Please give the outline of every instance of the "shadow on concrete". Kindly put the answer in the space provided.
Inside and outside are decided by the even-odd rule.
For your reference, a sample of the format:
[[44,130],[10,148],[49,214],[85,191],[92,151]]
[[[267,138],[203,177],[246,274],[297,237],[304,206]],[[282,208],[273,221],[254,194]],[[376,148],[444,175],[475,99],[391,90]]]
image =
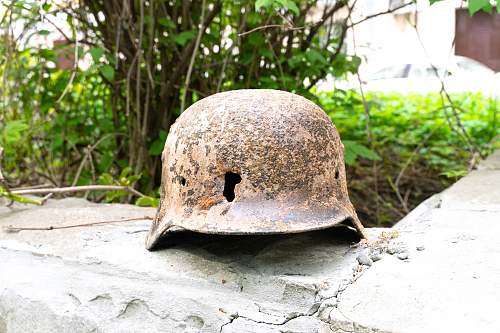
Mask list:
[[199,254],[201,249],[208,254],[222,258],[233,258],[238,255],[251,256],[256,256],[264,250],[270,247],[285,247],[290,246],[294,248],[298,248],[303,252],[307,252],[308,248],[320,246],[337,245],[344,245],[347,247],[352,244],[361,241],[358,233],[352,228],[343,225],[339,225],[334,227],[326,229],[308,232],[293,234],[257,235],[225,235],[205,234],[188,231],[181,231],[169,234],[160,241],[154,251],[160,251],[173,248]]

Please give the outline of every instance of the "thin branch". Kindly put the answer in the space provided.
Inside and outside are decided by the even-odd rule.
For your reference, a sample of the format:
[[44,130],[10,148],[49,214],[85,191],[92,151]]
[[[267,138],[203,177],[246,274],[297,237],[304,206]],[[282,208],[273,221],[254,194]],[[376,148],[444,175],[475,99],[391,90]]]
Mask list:
[[356,22],[350,24],[349,28],[351,28],[361,23],[373,18],[383,15],[389,14],[394,12],[398,10],[406,7],[415,3],[415,0],[412,0],[412,1],[399,6],[391,9],[391,8],[383,12],[381,12],[371,15],[367,16],[364,18]]
[[131,218],[120,220],[115,220],[95,222],[89,223],[60,226],[36,227],[18,227],[8,226],[3,228],[5,232],[12,233],[23,231],[47,231],[61,229],[66,229],[80,227],[87,227],[106,224],[118,223],[136,221],[149,220],[153,220],[153,218],[149,216],[142,217],[136,218]]
[[58,98],[56,102],[57,104],[61,102],[69,90],[72,85],[76,75],[78,68],[78,64],[79,58],[78,60],[79,55],[78,53],[79,43],[78,39],[76,37],[76,33],[75,28],[73,32],[73,33],[75,37],[74,62],[73,67],[70,78],[67,84],[59,98]]
[[245,29],[247,22],[247,17],[249,12],[249,8],[247,6],[245,9],[245,13],[242,19],[242,22],[238,29],[237,36],[236,40],[235,40],[226,52],[226,54],[223,63],[220,76],[217,85],[216,92],[219,92],[224,78],[225,78],[225,73],[227,65],[229,61],[229,58],[232,53],[232,51],[236,45],[240,43],[241,42],[240,35],[241,31]]
[[30,186],[14,188],[11,188],[11,190],[23,190],[34,189],[47,188],[53,186],[49,184],[42,184],[40,185]]
[[206,1],[204,0],[202,2],[200,21],[201,25],[197,35],[196,40],[192,54],[187,73],[184,86],[184,89],[182,93],[180,112],[184,112],[186,95],[189,85],[194,64],[198,50],[201,40],[201,38],[206,28],[204,24],[205,8]]
[[[444,81],[440,74],[438,69],[431,60],[431,58],[424,44],[422,39],[418,28],[416,22],[414,24],[409,23],[413,27],[419,42],[430,65],[436,77],[439,81],[441,86],[440,93],[442,101],[443,110],[446,112],[446,108],[449,107],[450,108],[457,125],[459,129],[458,131],[454,129],[450,122],[449,123],[451,129],[456,131],[458,135],[462,137],[473,155],[475,153],[484,159],[484,154],[482,154],[478,146],[473,141],[469,135],[462,122],[457,111],[466,111],[454,103],[451,97],[446,89]],[[444,98],[448,101],[449,105],[447,106],[445,105]]]
[[90,155],[97,146],[109,137],[114,136],[125,135],[122,133],[108,133],[98,140],[94,145],[90,146],[88,146],[85,152],[85,155],[80,164],[77,170],[77,172],[73,181],[72,186],[76,186],[80,177],[81,173],[86,162],[91,157]]
[[0,146],[0,185],[4,185],[3,184],[5,180],[4,177],[2,173],[2,162],[4,150],[3,147]]
[[306,26],[300,27],[292,27],[289,23],[285,24],[275,24],[265,25],[257,27],[245,32],[237,34],[240,37],[247,35],[256,31],[262,30],[270,28],[280,28],[285,31],[292,31],[305,29]]
[[67,193],[81,192],[90,191],[123,191],[130,192],[140,197],[147,197],[143,194],[129,186],[113,185],[86,185],[84,186],[58,187],[56,188],[32,189],[11,191],[11,193],[21,195],[32,194]]

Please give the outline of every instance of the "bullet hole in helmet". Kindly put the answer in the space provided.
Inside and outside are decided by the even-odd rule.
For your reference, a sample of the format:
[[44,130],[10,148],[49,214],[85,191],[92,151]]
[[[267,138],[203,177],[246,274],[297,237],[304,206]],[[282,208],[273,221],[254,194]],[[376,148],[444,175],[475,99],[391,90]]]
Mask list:
[[184,177],[180,177],[180,184],[183,186],[187,185],[186,184],[186,179]]
[[236,185],[241,182],[242,179],[240,175],[236,173],[230,172],[226,172],[225,176],[225,180],[223,194],[226,199],[228,202],[232,202],[235,198],[235,194],[234,190]]
[[340,170],[336,169],[335,174],[335,179],[339,179],[340,173],[339,175],[339,171]]

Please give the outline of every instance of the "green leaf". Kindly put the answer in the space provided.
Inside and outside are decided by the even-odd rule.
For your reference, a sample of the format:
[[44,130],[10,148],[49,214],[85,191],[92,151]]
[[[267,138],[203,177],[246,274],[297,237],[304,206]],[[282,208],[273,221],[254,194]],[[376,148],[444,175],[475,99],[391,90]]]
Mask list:
[[104,173],[99,176],[98,183],[102,185],[111,185],[114,183],[113,178],[110,173]]
[[112,66],[106,64],[106,65],[101,66],[99,69],[101,73],[107,80],[112,81],[113,81],[114,75],[115,73],[113,67],[110,67]]
[[160,199],[147,196],[145,197],[141,197],[136,200],[135,205],[143,207],[158,207],[160,203]]
[[37,33],[40,35],[45,36],[49,35],[50,33],[50,31],[46,30],[39,30]]
[[322,64],[326,64],[327,62],[327,61],[323,55],[318,51],[313,49],[309,49],[305,54],[307,59],[313,64],[318,63]]
[[275,0],[257,0],[255,3],[255,9],[257,12],[260,8],[264,8],[266,9],[273,5],[274,1]]
[[193,31],[185,31],[175,35],[174,40],[177,44],[182,45],[184,45],[193,38],[194,38],[195,34]]
[[94,47],[90,49],[89,52],[91,55],[95,63],[98,63],[100,59],[104,53],[104,50],[101,48],[98,47]]
[[108,202],[112,202],[116,199],[129,195],[129,193],[125,191],[111,191],[106,193],[106,201]]
[[132,174],[132,168],[129,166],[126,167],[122,170],[120,174],[120,178],[124,178],[128,177],[131,172]]
[[168,18],[159,18],[158,21],[159,24],[167,28],[167,29],[171,29],[175,28],[175,24]]
[[47,60],[56,62],[57,60],[57,58],[54,51],[49,49],[40,49],[39,52],[40,57],[41,57]]
[[362,157],[369,160],[381,160],[381,157],[374,151],[354,141],[344,140],[345,154],[345,160],[347,165],[353,165],[357,157]]
[[262,48],[259,50],[259,54],[266,58],[271,59],[275,58],[274,57],[274,56],[271,50],[270,50],[266,48]]
[[21,140],[23,133],[30,128],[25,122],[20,120],[15,121],[11,121],[6,124],[2,132],[1,140],[4,145],[11,145]]
[[164,148],[166,139],[167,138],[167,134],[164,130],[160,130],[158,138],[153,142],[149,149],[149,153],[153,156],[160,156]]
[[278,0],[282,7],[292,12],[297,15],[299,14],[299,9],[293,0]]
[[0,197],[5,197],[13,201],[25,204],[29,204],[40,205],[43,203],[39,200],[29,198],[16,194],[11,193],[9,192],[4,188],[0,186]]
[[439,173],[447,178],[452,178],[456,179],[464,176],[468,173],[467,170],[451,170]]
[[491,5],[489,1],[490,0],[469,0],[468,3],[469,13],[471,16],[473,15],[480,10],[483,9],[483,10],[491,12]]
[[248,35],[248,41],[251,46],[255,47],[259,47],[263,44],[265,43],[265,39],[262,34],[263,33],[257,32]]
[[149,149],[149,154],[152,156],[157,156],[161,155],[162,152],[164,147],[164,141],[160,139],[156,139],[151,145]]

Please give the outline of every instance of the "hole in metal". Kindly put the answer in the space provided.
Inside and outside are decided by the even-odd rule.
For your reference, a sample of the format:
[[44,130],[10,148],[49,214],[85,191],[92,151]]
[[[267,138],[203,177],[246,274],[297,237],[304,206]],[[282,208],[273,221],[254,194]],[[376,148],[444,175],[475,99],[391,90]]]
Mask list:
[[236,173],[230,172],[226,172],[225,176],[225,180],[223,194],[226,199],[228,202],[232,202],[234,200],[235,196],[234,190],[236,185],[241,182],[242,179],[240,175]]

